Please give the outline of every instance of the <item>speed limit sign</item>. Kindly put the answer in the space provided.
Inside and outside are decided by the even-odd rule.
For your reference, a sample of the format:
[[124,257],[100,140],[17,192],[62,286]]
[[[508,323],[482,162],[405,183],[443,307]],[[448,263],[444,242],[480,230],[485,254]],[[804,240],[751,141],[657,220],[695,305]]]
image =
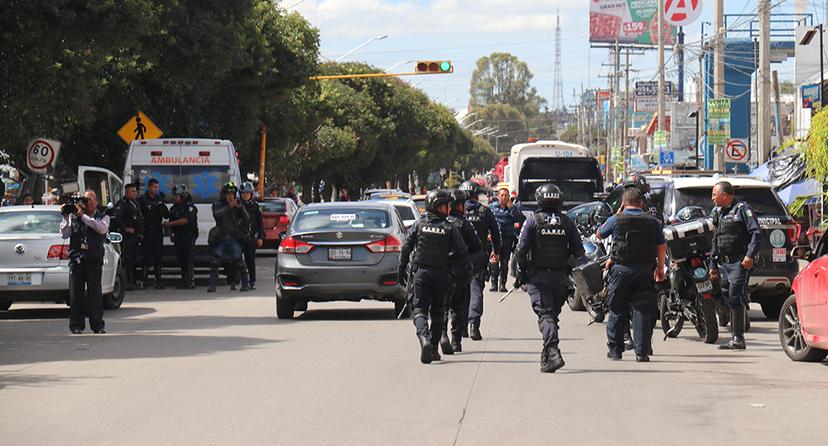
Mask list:
[[59,141],[43,139],[36,139],[29,144],[27,152],[27,168],[33,173],[46,173],[48,169],[54,166],[58,155],[61,143]]

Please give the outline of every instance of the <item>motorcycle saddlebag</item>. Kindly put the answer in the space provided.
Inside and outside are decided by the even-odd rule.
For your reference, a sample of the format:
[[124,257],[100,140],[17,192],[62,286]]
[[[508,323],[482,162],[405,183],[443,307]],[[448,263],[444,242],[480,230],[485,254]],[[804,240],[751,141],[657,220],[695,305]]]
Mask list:
[[670,259],[674,261],[683,261],[695,250],[704,254],[710,253],[712,249],[712,240],[715,229],[712,219],[707,218],[668,226],[666,226],[663,231],[667,244],[668,252]]
[[572,272],[573,279],[575,283],[576,289],[580,295],[588,296],[600,293],[604,287],[603,273],[604,265],[606,261],[606,257],[602,257],[574,268]]

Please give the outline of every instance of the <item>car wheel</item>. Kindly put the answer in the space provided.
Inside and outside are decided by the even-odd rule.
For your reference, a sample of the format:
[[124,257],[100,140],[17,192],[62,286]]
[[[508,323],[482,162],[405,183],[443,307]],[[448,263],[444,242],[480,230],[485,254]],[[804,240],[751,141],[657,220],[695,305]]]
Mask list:
[[294,318],[295,304],[292,300],[282,299],[276,298],[276,315],[278,319],[286,320],[290,320]]
[[0,311],[8,311],[13,302],[14,301],[2,299],[4,300],[0,300]]
[[116,275],[112,292],[104,296],[103,303],[105,309],[118,309],[122,305],[124,298],[125,271],[119,265]]
[[823,360],[828,354],[828,350],[822,350],[810,347],[806,343],[803,335],[796,302],[795,295],[791,295],[783,304],[780,312],[779,321],[779,336],[782,347],[788,357],[794,361],[815,362]]
[[778,320],[784,300],[777,298],[770,298],[761,303],[761,308],[765,316],[769,319],[774,320]]
[[409,317],[411,313],[408,303],[407,299],[403,299],[394,301],[394,312],[395,310],[394,316],[400,319],[405,319]]

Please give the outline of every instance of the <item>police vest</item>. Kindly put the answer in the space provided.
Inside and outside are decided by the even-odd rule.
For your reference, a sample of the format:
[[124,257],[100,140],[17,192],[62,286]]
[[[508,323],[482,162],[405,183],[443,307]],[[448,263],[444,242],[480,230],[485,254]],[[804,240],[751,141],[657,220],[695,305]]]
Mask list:
[[467,208],[465,214],[466,220],[470,222],[474,228],[483,246],[488,246],[489,243],[487,235],[488,231],[488,225],[486,219],[486,207],[478,204],[477,208],[473,210]]
[[657,239],[660,229],[657,220],[647,214],[632,215],[628,214],[620,214],[615,217],[617,225],[613,242],[612,259],[619,264],[655,263],[657,255]]
[[[81,259],[103,260],[104,254],[104,246],[105,236],[98,233],[85,224],[81,219],[74,217],[71,223],[71,231],[69,244],[70,252],[70,257],[74,260]],[[104,216],[104,214],[96,210],[92,217],[96,220],[101,220]]]
[[174,204],[170,210],[171,211],[170,220],[173,221],[183,218],[188,218],[188,223],[180,226],[171,226],[171,232],[177,235],[192,234],[198,234],[197,217],[197,209],[191,201],[189,201],[181,204],[182,205]]
[[445,220],[436,220],[432,221],[427,218],[423,218],[420,222],[415,256],[413,261],[417,264],[425,266],[444,267],[449,264],[449,255],[451,248],[451,238],[452,224]]
[[741,211],[744,203],[740,202],[732,206],[730,210],[719,217],[717,228],[717,247],[718,255],[725,256],[744,256],[747,251],[747,246],[751,238],[746,226],[746,222],[741,220]]
[[534,245],[532,248],[532,265],[541,269],[564,269],[568,264],[568,240],[566,232],[567,217],[559,213],[548,213],[539,211],[533,215],[535,222],[535,230]]

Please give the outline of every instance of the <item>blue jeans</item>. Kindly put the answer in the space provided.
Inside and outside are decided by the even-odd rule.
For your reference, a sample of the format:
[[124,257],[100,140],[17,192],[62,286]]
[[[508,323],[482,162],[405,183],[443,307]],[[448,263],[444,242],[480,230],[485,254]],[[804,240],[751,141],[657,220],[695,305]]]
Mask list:
[[750,272],[743,267],[739,261],[732,263],[724,263],[720,264],[720,269],[721,287],[724,300],[727,306],[732,309],[746,306],[748,302],[747,286],[748,286]]
[[242,258],[242,243],[236,240],[224,240],[212,249],[213,258],[211,262],[211,269],[209,279],[209,287],[214,288],[218,285],[218,272],[219,266],[223,263],[232,263],[241,273],[242,288],[249,286],[249,276],[246,269],[246,266]]

